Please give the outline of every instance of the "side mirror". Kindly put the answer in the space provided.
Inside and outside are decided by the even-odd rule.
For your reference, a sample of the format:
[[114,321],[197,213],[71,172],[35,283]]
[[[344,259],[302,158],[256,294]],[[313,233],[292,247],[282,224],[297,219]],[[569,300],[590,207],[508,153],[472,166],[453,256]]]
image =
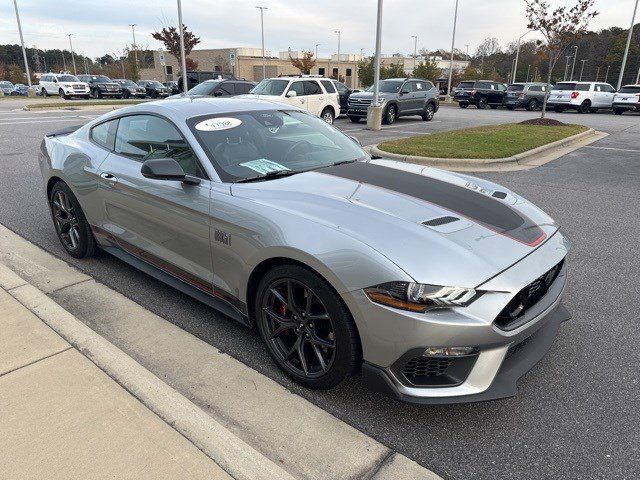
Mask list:
[[200,179],[185,174],[184,170],[176,160],[169,158],[162,158],[160,159],[151,159],[147,160],[142,164],[141,171],[142,174],[145,178],[161,180],[165,180],[180,181],[188,184],[192,184],[196,185],[200,183]]
[[289,90],[286,95],[286,97],[292,98],[297,96],[297,92],[293,90]]
[[359,93],[362,91],[359,89],[355,89],[350,92],[352,93]]
[[223,92],[219,90],[217,90],[213,92],[213,96],[218,97],[222,96],[223,94]]

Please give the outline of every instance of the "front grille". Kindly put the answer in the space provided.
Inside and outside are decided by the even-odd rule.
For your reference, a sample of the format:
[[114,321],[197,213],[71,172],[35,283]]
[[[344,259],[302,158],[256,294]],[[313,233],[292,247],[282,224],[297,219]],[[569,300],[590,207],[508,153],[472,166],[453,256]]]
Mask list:
[[354,105],[370,105],[372,101],[371,99],[360,99],[354,98],[356,99],[350,98],[348,102],[349,104]]
[[564,259],[562,261],[521,290],[498,315],[494,323],[499,328],[506,330],[510,330],[516,328],[520,325],[519,319],[525,315],[529,308],[530,308],[543,298],[551,286],[557,278],[564,264]]
[[413,383],[417,383],[414,381],[416,377],[431,376],[439,376],[443,375],[451,363],[451,358],[423,357],[415,357],[406,364],[402,370],[403,374]]
[[446,387],[459,385],[465,381],[477,359],[478,354],[454,357],[440,356],[423,356],[424,349],[412,349],[395,362],[391,369],[399,380],[406,385],[417,387]]

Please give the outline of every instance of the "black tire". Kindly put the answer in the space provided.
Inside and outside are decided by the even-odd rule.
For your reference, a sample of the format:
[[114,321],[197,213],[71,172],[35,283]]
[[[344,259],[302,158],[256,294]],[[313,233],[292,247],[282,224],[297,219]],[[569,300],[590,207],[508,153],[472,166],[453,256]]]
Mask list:
[[534,111],[538,109],[538,100],[534,98],[528,101],[526,109],[529,111]]
[[565,111],[565,108],[561,106],[556,106],[555,105],[554,110],[557,113],[561,113]]
[[157,91],[153,90],[151,90],[149,95],[151,99],[156,99],[158,98],[158,94]]
[[[317,389],[329,389],[335,387],[357,371],[361,364],[361,348],[356,326],[348,310],[338,295],[327,282],[309,269],[296,265],[281,265],[270,270],[260,281],[253,306],[258,329],[270,355],[281,370],[294,381],[308,388]],[[303,294],[312,291],[312,307],[307,307],[306,300],[310,297]],[[289,290],[293,299],[293,307],[289,307]],[[298,307],[302,301],[306,302],[304,308]],[[323,310],[325,318],[319,319]]]
[[477,108],[480,109],[486,109],[486,108],[488,105],[488,101],[486,97],[480,97],[478,100],[477,104]]
[[397,107],[394,105],[389,105],[386,109],[383,114],[382,123],[386,124],[387,125],[392,125],[395,121],[397,117]]
[[42,88],[42,89],[41,93],[43,97],[48,97],[49,95],[45,88]]
[[125,99],[129,99],[130,98],[130,94],[128,90],[124,90],[123,93],[122,97]]
[[60,181],[53,186],[49,199],[50,210],[58,238],[65,249],[70,255],[76,258],[84,258],[94,256],[97,250],[97,244],[92,232],[80,205],[70,188],[64,182]]
[[103,97],[102,92],[98,89],[96,89],[94,90],[95,98],[100,99],[104,98]]
[[430,121],[434,118],[435,112],[435,107],[432,103],[428,103],[426,106],[422,116],[423,121]]
[[115,98],[119,100],[120,99],[122,99],[122,95],[116,95]]
[[64,93],[63,89],[61,89],[60,88],[59,93],[60,98],[67,100],[70,98],[69,96]]
[[460,102],[459,104],[459,108],[465,109],[468,108],[469,104],[468,102]]
[[322,110],[321,114],[321,118],[328,124],[333,125],[335,119],[335,115],[333,109],[330,107],[326,107]]
[[617,115],[622,115],[624,113],[624,109],[620,108],[614,108],[613,111],[614,114]]
[[591,104],[589,100],[585,100],[579,107],[578,109],[578,113],[583,114],[588,113],[590,108],[591,108]]
[[516,106],[512,105],[507,105],[506,108],[510,111],[514,111],[516,108]]
[[349,118],[352,123],[360,123],[361,118],[360,117],[350,116]]

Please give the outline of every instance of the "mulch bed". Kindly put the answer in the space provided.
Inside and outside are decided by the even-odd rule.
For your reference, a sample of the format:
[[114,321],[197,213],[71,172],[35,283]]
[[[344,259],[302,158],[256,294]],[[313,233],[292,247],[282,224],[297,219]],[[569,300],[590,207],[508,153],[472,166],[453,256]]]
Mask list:
[[520,124],[527,125],[531,125],[552,126],[564,126],[568,124],[559,121],[554,119],[542,118],[535,118],[537,119],[532,119],[520,122]]

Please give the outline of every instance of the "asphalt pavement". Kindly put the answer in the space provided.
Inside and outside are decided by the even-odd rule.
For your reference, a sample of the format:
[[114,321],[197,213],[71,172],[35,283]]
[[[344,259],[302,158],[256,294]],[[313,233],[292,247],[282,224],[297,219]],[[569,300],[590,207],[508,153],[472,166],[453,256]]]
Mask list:
[[[426,466],[446,479],[591,479],[610,478],[631,479],[640,478],[639,332],[635,305],[640,297],[638,242],[640,227],[640,115],[631,114],[620,117],[603,113],[583,115],[569,113],[549,115],[569,123],[580,123],[611,134],[607,138],[539,168],[528,171],[480,175],[503,184],[538,204],[558,221],[575,245],[569,260],[570,278],[565,301],[574,318],[563,326],[551,351],[520,383],[516,398],[486,403],[449,406],[410,406],[369,392],[357,378],[330,392],[308,391],[290,382],[274,367],[255,333],[107,255],[80,262],[64,254],[53,230],[37,165],[38,149],[44,133],[64,126],[83,123],[102,112],[89,110],[28,113],[3,109],[0,101],[0,222],[29,240],[55,254],[152,311],[275,380],[391,448]],[[505,123],[537,117],[535,113],[521,111],[460,109],[448,106],[441,108],[432,122],[423,122],[418,117],[403,119],[377,133],[366,131],[363,126],[339,118],[337,126],[367,145],[386,139],[485,124]]]

